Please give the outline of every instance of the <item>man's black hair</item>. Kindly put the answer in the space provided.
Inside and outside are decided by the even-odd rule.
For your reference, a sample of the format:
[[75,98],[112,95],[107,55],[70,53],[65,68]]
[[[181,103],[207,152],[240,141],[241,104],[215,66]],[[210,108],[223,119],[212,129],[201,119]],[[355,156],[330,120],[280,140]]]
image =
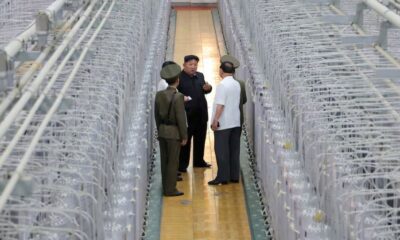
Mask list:
[[195,55],[188,55],[184,57],[184,61],[185,63],[192,60],[197,60],[195,61],[199,62],[199,57],[198,57]]
[[174,84],[178,79],[179,78],[177,75],[177,77],[170,79],[165,79],[165,80],[168,84],[169,86]]
[[173,61],[166,61],[162,64],[162,68],[165,68],[163,67],[173,64],[177,64]]
[[235,73],[235,69],[233,63],[229,62],[222,62],[220,66],[220,67],[224,73],[229,73],[231,74]]

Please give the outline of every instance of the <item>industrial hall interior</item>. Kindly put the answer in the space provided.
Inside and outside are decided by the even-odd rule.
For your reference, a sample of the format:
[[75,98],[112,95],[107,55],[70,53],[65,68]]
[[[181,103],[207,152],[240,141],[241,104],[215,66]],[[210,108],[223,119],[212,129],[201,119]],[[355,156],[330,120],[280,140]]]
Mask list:
[[0,240],[400,240],[400,0],[0,0]]

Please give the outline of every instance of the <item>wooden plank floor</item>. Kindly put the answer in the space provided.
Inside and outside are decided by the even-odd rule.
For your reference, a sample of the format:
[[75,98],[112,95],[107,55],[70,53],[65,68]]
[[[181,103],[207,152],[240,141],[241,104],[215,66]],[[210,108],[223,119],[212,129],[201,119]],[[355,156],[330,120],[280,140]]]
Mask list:
[[[213,136],[212,131],[208,129],[205,154],[205,160],[212,163],[212,169],[194,169],[190,166],[187,173],[183,174],[183,181],[178,183],[178,189],[186,194],[182,197],[164,198],[163,203],[161,234],[161,240],[187,240],[194,239],[203,240],[224,239],[228,240],[233,239],[242,240],[251,239],[242,184],[230,184],[222,186],[210,186],[206,183],[214,178],[217,170],[213,144]],[[200,57],[199,70],[205,74],[206,81],[213,85],[213,93],[207,97],[210,112],[216,84],[219,80],[218,72],[219,66],[219,52],[212,18],[211,9],[178,8],[174,59],[178,64],[182,64],[184,55],[194,54]]]

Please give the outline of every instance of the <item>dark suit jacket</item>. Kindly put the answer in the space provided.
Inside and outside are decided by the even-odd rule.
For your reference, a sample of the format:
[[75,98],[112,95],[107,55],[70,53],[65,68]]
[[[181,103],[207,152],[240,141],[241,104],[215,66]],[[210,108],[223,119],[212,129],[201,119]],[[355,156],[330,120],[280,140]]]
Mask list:
[[197,72],[196,75],[191,77],[183,71],[182,71],[180,75],[180,83],[178,87],[179,92],[186,96],[191,96],[192,100],[185,102],[185,108],[187,116],[189,121],[193,118],[200,118],[202,123],[206,123],[208,120],[208,115],[207,102],[205,97],[205,93],[206,94],[212,91],[211,90],[207,92],[203,91],[203,86],[205,83],[204,75],[200,72]]
[[[157,92],[155,100],[155,117],[158,134],[159,138],[182,140],[187,138],[187,126],[185,110],[184,105],[184,95],[180,93],[173,87],[169,87],[165,90]],[[169,106],[172,99],[174,94],[175,95],[173,104],[172,105],[170,113],[170,116],[168,116]],[[169,119],[172,124],[164,124]]]

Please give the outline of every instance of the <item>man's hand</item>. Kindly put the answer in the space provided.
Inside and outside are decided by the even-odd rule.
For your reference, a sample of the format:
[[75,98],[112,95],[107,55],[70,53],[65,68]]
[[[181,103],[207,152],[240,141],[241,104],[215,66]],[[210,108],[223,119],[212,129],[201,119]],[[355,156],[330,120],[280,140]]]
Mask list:
[[218,124],[219,125],[217,120],[214,120],[212,123],[211,128],[214,132],[215,131],[219,128]]
[[203,85],[203,90],[206,92],[210,92],[212,90],[212,86],[207,82]]
[[187,139],[183,139],[181,142],[181,146],[185,146],[187,143]]
[[189,101],[193,99],[189,96],[184,96],[184,102],[188,102]]

